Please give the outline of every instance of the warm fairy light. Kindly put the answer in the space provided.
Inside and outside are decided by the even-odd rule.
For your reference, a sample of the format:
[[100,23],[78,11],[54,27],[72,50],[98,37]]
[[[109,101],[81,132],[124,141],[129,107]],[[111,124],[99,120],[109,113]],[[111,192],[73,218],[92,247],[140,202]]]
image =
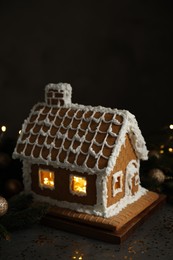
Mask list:
[[1,126],[1,130],[2,132],[6,132],[6,128],[7,130],[6,126]]
[[86,178],[82,177],[74,176],[72,176],[72,190],[73,192],[86,194],[86,189],[87,183]]
[[170,124],[169,127],[171,129],[173,129],[173,124]]
[[40,186],[43,187],[53,189],[54,187],[54,172],[48,171],[50,170],[39,169],[39,176]]
[[21,130],[19,130],[18,134],[19,132],[19,136],[21,134]]
[[83,260],[83,254],[82,254],[77,251],[75,251],[75,255],[71,257],[73,258],[71,259],[82,260]]
[[164,144],[160,145],[160,154],[163,154],[164,152],[163,148],[164,150],[164,145],[162,145]]
[[168,151],[171,153],[173,153],[173,148],[169,147],[171,148],[168,148]]
[[45,185],[52,186],[54,185],[54,181],[53,181],[50,179],[46,177],[43,179],[43,182]]

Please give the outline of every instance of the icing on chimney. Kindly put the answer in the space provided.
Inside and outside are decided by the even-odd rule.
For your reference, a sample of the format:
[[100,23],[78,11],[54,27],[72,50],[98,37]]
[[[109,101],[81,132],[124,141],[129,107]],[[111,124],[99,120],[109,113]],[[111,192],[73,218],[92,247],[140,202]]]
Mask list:
[[45,102],[46,102],[48,106],[54,106],[58,107],[71,105],[71,99],[72,89],[70,84],[64,83],[60,83],[56,84],[50,83],[45,88]]

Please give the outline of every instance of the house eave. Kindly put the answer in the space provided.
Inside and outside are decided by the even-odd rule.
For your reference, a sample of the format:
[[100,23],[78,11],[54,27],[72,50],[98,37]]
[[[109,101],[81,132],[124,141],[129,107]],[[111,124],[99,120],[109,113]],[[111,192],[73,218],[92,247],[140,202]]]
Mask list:
[[32,164],[41,164],[53,166],[55,168],[60,168],[72,171],[74,171],[82,173],[86,173],[90,175],[98,174],[102,174],[106,172],[106,168],[101,169],[95,168],[97,167],[91,168],[86,167],[82,166],[79,166],[75,164],[70,164],[54,161],[56,162],[45,160],[47,159],[41,158],[32,158],[34,157],[24,155],[17,153],[14,152],[13,155],[13,159],[19,159],[21,160],[30,162]]

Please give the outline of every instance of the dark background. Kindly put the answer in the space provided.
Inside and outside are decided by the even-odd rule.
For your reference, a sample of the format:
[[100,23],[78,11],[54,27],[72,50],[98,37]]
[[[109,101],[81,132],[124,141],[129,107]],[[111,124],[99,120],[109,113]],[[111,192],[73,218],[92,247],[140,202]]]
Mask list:
[[89,105],[100,105],[115,108],[126,109],[135,115],[142,131],[145,136],[159,129],[173,121],[172,109],[173,105],[173,98],[171,93],[173,80],[172,50],[173,42],[171,38],[173,33],[173,4],[171,0],[144,1],[140,0],[132,1],[104,0],[106,1],[86,0],[51,0],[47,1],[41,0],[30,1],[0,0],[0,125],[5,124],[7,128],[7,134],[15,136],[33,105],[39,101],[44,101],[44,88],[46,84],[50,83],[66,82],[71,84],[73,88],[73,102]]

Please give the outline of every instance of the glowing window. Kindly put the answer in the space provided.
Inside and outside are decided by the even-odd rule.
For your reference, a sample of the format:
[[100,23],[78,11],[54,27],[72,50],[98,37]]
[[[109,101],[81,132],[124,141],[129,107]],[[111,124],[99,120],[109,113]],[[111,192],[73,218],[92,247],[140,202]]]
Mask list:
[[71,181],[70,185],[71,191],[73,194],[76,194],[80,196],[85,196],[87,192],[87,182],[85,177],[81,177],[72,175],[70,177]]
[[41,188],[45,188],[54,189],[54,172],[52,171],[50,171],[46,169],[39,169],[39,183]]

